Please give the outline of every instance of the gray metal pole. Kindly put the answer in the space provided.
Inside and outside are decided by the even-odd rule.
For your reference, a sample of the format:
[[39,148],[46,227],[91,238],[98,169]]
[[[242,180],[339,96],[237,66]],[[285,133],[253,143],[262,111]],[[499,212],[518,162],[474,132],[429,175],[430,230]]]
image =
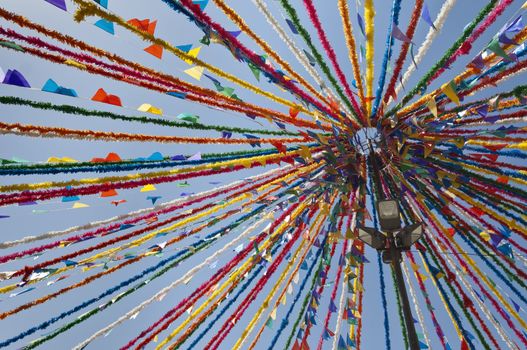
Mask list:
[[405,320],[406,329],[409,340],[410,350],[419,350],[420,348],[411,310],[401,267],[401,258],[402,260],[401,252],[394,244],[393,233],[388,233],[388,238],[390,241],[390,252],[392,260],[392,265],[394,269],[396,280],[398,290],[402,305],[403,312]]
[[[391,263],[394,269],[396,280],[405,320],[406,330],[409,340],[410,350],[419,350],[419,344],[408,297],[400,264],[402,259],[401,251],[395,246],[393,232],[387,232],[387,238],[389,242],[389,250],[391,258]],[[375,154],[373,148],[370,143],[370,155],[372,162],[374,184],[378,189],[378,191],[382,198],[385,198],[381,185],[379,160]]]

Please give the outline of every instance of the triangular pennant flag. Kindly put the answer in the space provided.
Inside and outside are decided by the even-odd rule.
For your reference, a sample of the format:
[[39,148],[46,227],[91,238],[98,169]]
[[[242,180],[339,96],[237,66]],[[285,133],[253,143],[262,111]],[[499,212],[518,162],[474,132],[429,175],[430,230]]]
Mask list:
[[427,105],[431,113],[437,118],[438,114],[437,105],[435,99],[435,97],[431,96],[433,97],[429,99],[427,103]]
[[119,97],[115,95],[107,94],[105,90],[101,88],[99,88],[91,99],[91,100],[95,101],[114,105],[123,107],[121,101]]
[[44,0],[47,2],[51,4],[64,11],[67,11],[67,9],[66,5],[65,0]]
[[145,103],[140,106],[139,106],[137,110],[143,112],[151,113],[154,114],[161,115],[163,114],[163,110],[159,108],[155,107],[150,104]]
[[421,18],[435,30],[437,30],[431,18],[427,4],[425,3],[423,6],[423,8],[421,14]]
[[48,79],[42,88],[42,91],[54,93],[73,97],[78,97],[77,93],[74,89],[66,88],[63,87],[58,85],[53,79]]
[[15,69],[11,70],[9,69],[5,75],[3,81],[1,81],[5,84],[13,85],[28,88],[32,87],[30,85],[25,78],[20,72]]
[[[202,47],[200,46],[193,49],[191,49],[186,53],[190,56],[194,58],[198,58],[197,57]],[[185,62],[190,65],[193,64],[193,61],[189,59],[184,59]]]
[[161,59],[163,54],[163,47],[159,45],[155,44],[152,45],[144,49],[144,51],[150,54],[159,59]]
[[204,11],[209,1],[210,0],[192,0],[193,4],[195,4],[199,6],[201,11]]
[[110,34],[114,35],[115,33],[114,26],[113,22],[108,21],[104,19],[100,19],[94,23],[94,25]]
[[395,23],[393,23],[392,32],[392,36],[397,39],[404,42],[409,43],[411,43],[411,41],[398,27]]
[[108,197],[117,196],[118,194],[116,190],[115,189],[111,189],[109,190],[103,191],[100,193],[100,197]]
[[73,209],[84,208],[89,207],[89,205],[83,203],[77,202],[75,203],[74,203],[72,207]]
[[191,49],[193,45],[191,44],[186,44],[184,45],[180,45],[175,47],[180,50],[186,52],[184,53],[188,53],[190,49]]
[[450,100],[458,105],[460,104],[460,101],[458,96],[456,92],[456,88],[454,82],[452,81],[443,85],[442,85],[441,89],[443,92]]
[[155,186],[151,184],[146,184],[148,185],[143,186],[140,191],[140,192],[144,192],[155,191],[156,189],[156,187]]
[[184,71],[184,72],[192,77],[197,80],[200,81],[201,78],[204,71],[204,67],[199,66],[195,66]]

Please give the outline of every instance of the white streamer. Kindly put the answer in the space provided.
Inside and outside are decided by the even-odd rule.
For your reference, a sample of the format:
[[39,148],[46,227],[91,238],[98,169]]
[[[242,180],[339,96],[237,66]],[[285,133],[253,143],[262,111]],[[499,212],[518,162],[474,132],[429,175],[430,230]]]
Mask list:
[[[302,64],[304,68],[312,77],[325,93],[335,100],[339,100],[327,86],[318,73],[310,64],[304,53],[301,50],[295,43],[286,33],[269,10],[266,3],[262,0],[252,0],[255,5],[264,16],[269,24],[289,49],[295,56],[298,61]],[[341,103],[341,107],[345,109],[348,114],[351,112]]]
[[[440,32],[443,27],[450,12],[453,8],[457,0],[447,0],[443,5],[434,23],[437,30],[430,28],[425,40],[420,47],[416,56],[415,57],[415,64],[418,65],[426,54],[436,37]],[[411,75],[416,69],[414,64],[411,64],[403,75],[401,82],[397,85],[396,90],[396,95],[398,95],[402,87],[406,85]]]
[[216,187],[208,191],[201,192],[197,194],[187,196],[157,205],[153,207],[142,209],[125,214],[109,218],[104,220],[96,221],[83,225],[75,226],[59,231],[52,231],[36,236],[27,236],[18,240],[2,242],[0,244],[0,249],[4,249],[27,243],[33,242],[65,235],[79,231],[92,229],[103,225],[118,221],[123,221],[129,218],[157,210],[163,209],[167,207],[182,203],[189,200],[203,197],[219,191],[220,192],[232,186],[236,186],[248,180],[255,181],[281,171],[286,170],[292,167],[291,165],[287,165],[277,169],[273,169],[264,173],[233,182],[224,186]]
[[85,340],[74,347],[73,350],[80,350],[99,337],[102,336],[129,319],[133,316],[141,311],[153,302],[163,298],[166,294],[179,285],[191,279],[197,272],[211,263],[220,255],[230,248],[238,244],[238,242],[268,219],[269,218],[264,217],[249,227],[237,237],[229,242],[221,249],[217,251],[206,259],[200,264],[194,267],[177,280],[159,291],[157,293],[134,308],[109,325],[101,329]]

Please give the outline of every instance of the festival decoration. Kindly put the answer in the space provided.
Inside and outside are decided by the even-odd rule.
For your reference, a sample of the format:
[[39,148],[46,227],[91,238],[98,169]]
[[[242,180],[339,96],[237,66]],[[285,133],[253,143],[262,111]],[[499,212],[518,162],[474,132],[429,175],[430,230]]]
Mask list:
[[[67,22],[43,20],[23,2],[6,1],[0,9],[1,91],[0,225],[6,225],[0,245],[0,320],[3,326],[0,348],[145,349],[415,349],[519,349],[527,347],[527,165],[527,86],[522,84],[527,68],[527,4],[520,0],[490,0],[470,5],[475,16],[458,21],[462,1],[392,0],[391,5],[372,0],[292,1],[159,0],[128,7],[110,0],[33,0],[36,6]],[[422,237],[400,251],[402,271],[386,252],[401,242],[383,228],[381,201],[389,199],[396,203],[397,218],[406,227],[422,227]],[[377,251],[364,244],[363,231],[377,239]],[[36,158],[23,146],[33,145]],[[441,37],[447,31],[454,39]]]

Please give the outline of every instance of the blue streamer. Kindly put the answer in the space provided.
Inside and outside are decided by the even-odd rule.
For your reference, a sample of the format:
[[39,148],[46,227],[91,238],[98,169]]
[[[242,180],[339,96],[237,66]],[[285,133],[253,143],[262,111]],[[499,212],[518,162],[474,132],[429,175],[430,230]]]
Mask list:
[[[326,243],[327,235],[326,235],[322,243],[317,251],[313,260],[307,272],[306,276],[299,287],[298,291],[285,316],[280,325],[280,328],[276,332],[272,340],[271,341],[267,350],[271,350],[275,349],[276,343],[282,333],[289,324],[289,318],[291,315],[296,304],[300,298],[307,282],[308,278],[307,277],[311,275],[316,263],[320,257],[324,247]],[[313,285],[316,286],[316,284]]]
[[398,25],[399,23],[399,15],[401,8],[401,0],[394,0],[392,6],[391,16],[386,41],[386,47],[381,68],[378,84],[375,95],[375,99],[372,110],[371,118],[374,118],[377,112],[380,102],[385,83],[388,63],[390,61],[393,51],[391,50],[394,42],[392,35],[392,30],[393,24]]
[[[157,264],[142,271],[134,276],[107,290],[96,297],[90,299],[61,314],[50,319],[21,333],[16,336],[0,342],[0,348],[5,347],[38,331],[46,328],[62,319],[75,313],[94,303],[99,301],[103,298],[112,294],[138,280],[150,273],[164,266],[190,250],[187,248],[170,257],[161,261]],[[212,242],[219,237],[213,238],[218,234],[223,235],[239,225],[244,221],[252,217],[268,206],[265,205],[261,205],[252,211],[241,217],[229,225],[209,234],[203,239],[190,245],[195,248],[199,246],[200,244]],[[300,180],[293,184],[287,189],[292,188],[302,181]],[[278,194],[278,196],[282,196],[288,193],[284,191]]]
[[[476,349],[473,343],[470,336],[463,326],[463,325],[459,316],[455,309],[453,307],[443,287],[440,282],[440,280],[436,278],[434,274],[430,274],[433,279],[435,280],[437,285],[440,292],[444,297],[445,302],[452,315],[452,316],[457,324],[469,346],[472,350]],[[425,253],[421,253],[429,269],[431,265],[426,254]]]

